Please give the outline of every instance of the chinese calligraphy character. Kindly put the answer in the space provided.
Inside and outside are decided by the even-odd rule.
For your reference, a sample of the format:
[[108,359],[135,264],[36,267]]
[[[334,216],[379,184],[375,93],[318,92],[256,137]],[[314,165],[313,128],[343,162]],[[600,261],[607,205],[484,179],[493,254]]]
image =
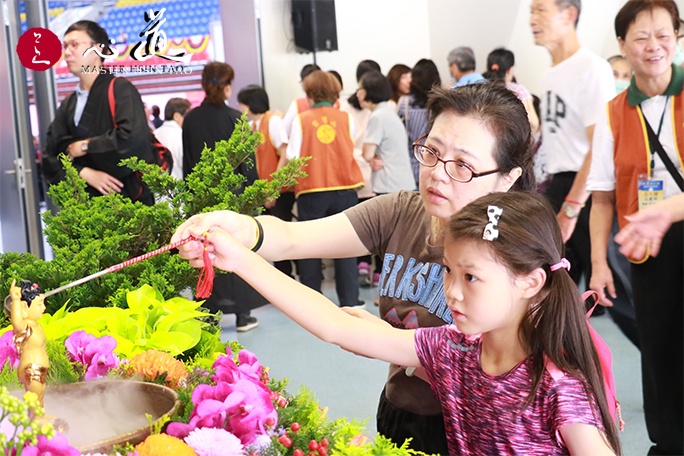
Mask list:
[[[97,43],[86,50],[83,55],[85,57],[89,52],[93,51],[102,58],[114,58],[118,57],[119,53],[117,49],[101,43]],[[111,51],[111,54],[104,54],[97,48],[100,47],[104,52],[105,47]],[[116,42],[112,39],[110,39],[110,44],[114,44]]]
[[[38,60],[37,62],[36,57],[40,56],[40,52],[37,47],[38,46],[34,46],[34,48],[36,55],[33,56],[32,63],[38,63],[51,64],[51,62],[47,60]],[[35,39],[36,37],[35,44],[37,45],[41,36],[41,33],[33,32]]]
[[155,55],[172,61],[187,63],[191,60],[191,55],[184,52],[174,55],[167,55],[161,54],[167,45],[167,37],[165,32],[161,30],[161,26],[166,22],[166,18],[161,18],[167,8],[163,8],[159,11],[154,12],[150,8],[149,13],[144,13],[145,21],[149,23],[140,34],[140,37],[147,36],[146,41],[138,42],[131,51],[131,56],[134,60],[143,61]]

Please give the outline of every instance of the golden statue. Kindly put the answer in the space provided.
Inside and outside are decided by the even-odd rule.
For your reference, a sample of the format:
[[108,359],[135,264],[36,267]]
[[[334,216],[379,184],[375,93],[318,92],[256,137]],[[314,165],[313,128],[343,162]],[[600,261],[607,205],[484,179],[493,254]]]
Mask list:
[[46,350],[46,337],[44,331],[38,322],[45,310],[44,297],[43,291],[38,285],[26,280],[22,280],[19,287],[16,286],[16,280],[13,280],[10,290],[11,307],[10,315],[14,333],[13,341],[17,349],[19,356],[18,376],[27,391],[31,391],[37,395],[42,407],[46,385],[46,378],[50,364]]

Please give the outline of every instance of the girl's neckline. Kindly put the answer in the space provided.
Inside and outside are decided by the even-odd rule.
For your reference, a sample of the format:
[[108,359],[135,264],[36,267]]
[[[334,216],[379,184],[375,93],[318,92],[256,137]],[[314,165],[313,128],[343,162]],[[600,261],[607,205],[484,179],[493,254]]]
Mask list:
[[491,374],[485,371],[482,365],[482,361],[481,357],[482,353],[482,341],[481,337],[478,341],[477,356],[477,365],[479,370],[481,374],[488,378],[498,380],[503,380],[507,377],[511,375],[528,361],[530,358],[529,356],[525,357],[509,370],[500,374]]

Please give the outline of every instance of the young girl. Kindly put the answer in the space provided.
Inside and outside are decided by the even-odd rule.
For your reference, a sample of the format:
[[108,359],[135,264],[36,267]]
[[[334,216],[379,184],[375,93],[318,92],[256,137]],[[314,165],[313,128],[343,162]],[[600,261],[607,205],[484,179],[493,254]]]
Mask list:
[[281,274],[219,227],[208,234],[210,255],[216,267],[237,273],[296,322],[318,337],[357,354],[380,359],[403,366],[424,367],[431,385],[443,408],[450,454],[562,454],[585,455],[620,454],[620,443],[607,404],[599,361],[588,330],[584,308],[576,287],[565,269],[567,262],[562,259],[563,243],[553,210],[541,196],[531,193],[493,193],[470,203],[455,216],[446,229],[444,256],[444,290],[455,324],[415,330],[398,330],[378,320],[355,318],[345,313],[322,295]]

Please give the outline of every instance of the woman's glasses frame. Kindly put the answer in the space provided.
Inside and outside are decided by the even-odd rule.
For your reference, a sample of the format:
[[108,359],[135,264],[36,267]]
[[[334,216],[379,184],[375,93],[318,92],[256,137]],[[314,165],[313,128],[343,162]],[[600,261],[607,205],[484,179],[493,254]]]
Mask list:
[[[444,164],[445,171],[451,179],[461,183],[469,183],[473,178],[477,178],[493,174],[501,171],[501,168],[480,173],[476,172],[469,164],[461,160],[444,160],[439,157],[439,152],[421,143],[423,143],[429,135],[425,135],[414,142],[412,146],[415,158],[423,165],[431,168],[436,166],[440,162]],[[425,154],[434,159],[434,163],[426,161]],[[450,173],[450,163],[454,163],[456,167]],[[460,176],[455,174],[460,171]]]

